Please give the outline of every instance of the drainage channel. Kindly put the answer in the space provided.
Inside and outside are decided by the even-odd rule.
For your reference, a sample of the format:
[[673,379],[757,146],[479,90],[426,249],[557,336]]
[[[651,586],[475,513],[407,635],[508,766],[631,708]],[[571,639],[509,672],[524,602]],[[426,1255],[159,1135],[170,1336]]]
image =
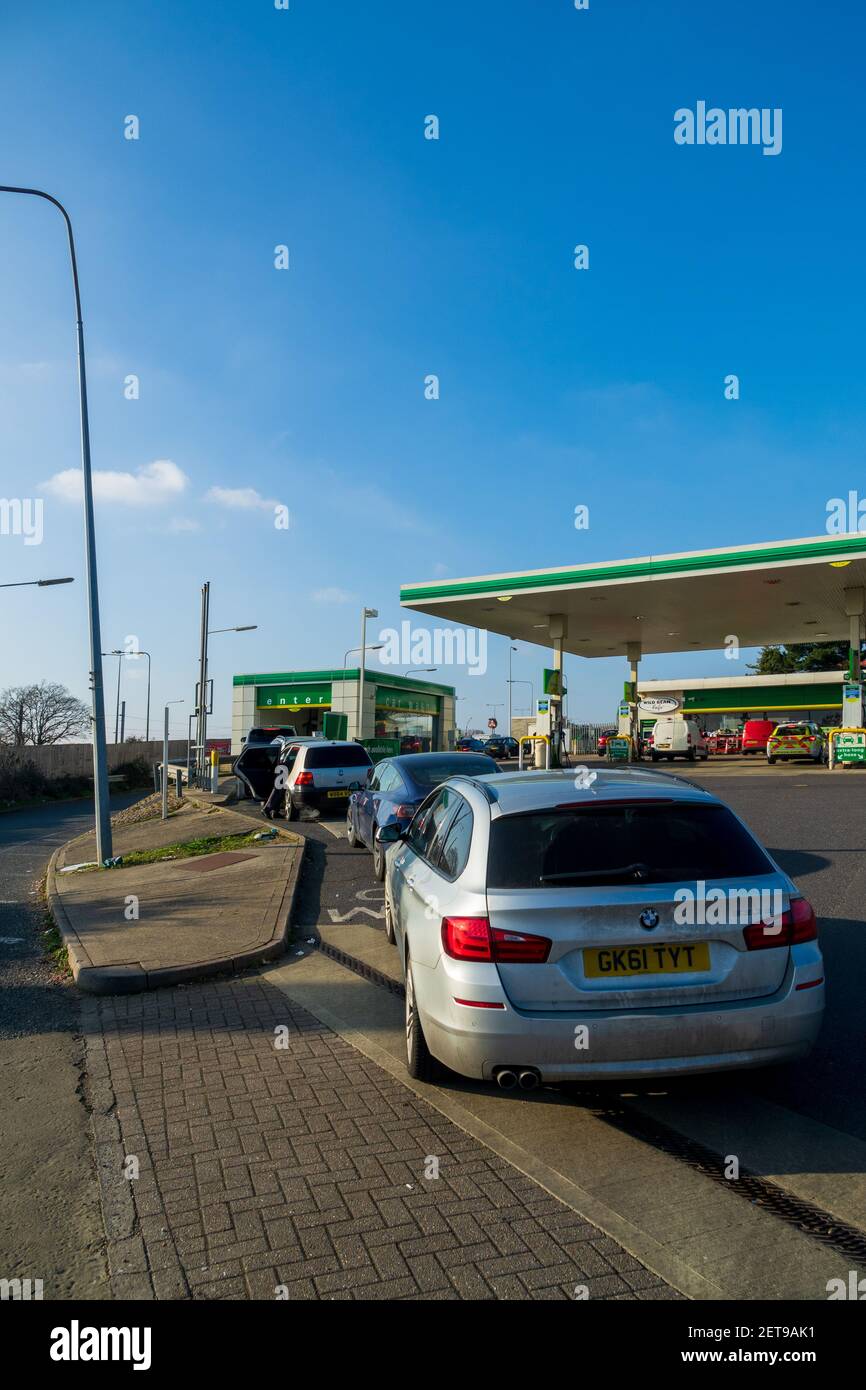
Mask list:
[[[739,1178],[727,1178],[724,1173],[725,1163],[721,1156],[699,1143],[686,1137],[657,1120],[649,1118],[626,1103],[613,1107],[600,1106],[592,1112],[613,1127],[686,1164],[694,1170],[811,1238],[856,1262],[866,1271],[866,1233],[840,1220],[821,1208],[798,1198],[766,1179],[741,1167]],[[406,997],[403,984],[337,947],[319,939],[318,948],[322,953],[371,983],[401,998]]]

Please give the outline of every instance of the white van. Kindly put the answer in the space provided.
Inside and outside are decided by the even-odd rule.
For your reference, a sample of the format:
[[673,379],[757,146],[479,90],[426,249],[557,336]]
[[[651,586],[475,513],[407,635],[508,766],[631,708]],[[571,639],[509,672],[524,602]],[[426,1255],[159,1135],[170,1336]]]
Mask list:
[[707,759],[709,755],[707,744],[696,721],[680,717],[660,717],[653,726],[651,756],[653,763],[665,757],[671,762],[675,757],[683,757],[690,761],[698,759]]

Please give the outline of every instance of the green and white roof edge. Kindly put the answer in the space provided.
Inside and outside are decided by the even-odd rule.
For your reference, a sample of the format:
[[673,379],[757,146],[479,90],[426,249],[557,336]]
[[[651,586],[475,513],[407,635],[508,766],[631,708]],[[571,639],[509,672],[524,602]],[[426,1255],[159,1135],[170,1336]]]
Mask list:
[[721,649],[733,635],[742,647],[848,638],[852,594],[866,586],[866,534],[858,532],[630,558],[623,560],[407,584],[401,587],[401,605],[434,617],[549,646],[549,619],[567,619],[563,649],[577,655],[600,657],[624,652],[628,643],[640,643],[642,653]]

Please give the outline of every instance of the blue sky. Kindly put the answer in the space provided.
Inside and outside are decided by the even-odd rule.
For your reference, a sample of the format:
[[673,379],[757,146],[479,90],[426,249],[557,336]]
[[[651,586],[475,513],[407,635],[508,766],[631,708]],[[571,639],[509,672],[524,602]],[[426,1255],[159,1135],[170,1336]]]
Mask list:
[[[214,732],[228,732],[232,672],[336,665],[358,637],[360,603],[379,608],[381,626],[399,626],[398,585],[412,581],[823,533],[827,498],[865,487],[862,89],[863,12],[853,3],[734,2],[690,8],[642,0],[594,0],[580,13],[570,0],[442,0],[433,6],[369,0],[293,0],[287,13],[262,0],[74,6],[50,2],[2,17],[1,181],[48,188],[69,205],[78,240],[89,361],[94,468],[123,475],[96,508],[104,648],[134,633],[153,654],[154,706],[178,697],[172,728],[185,730],[195,676],[200,582],[212,580],[212,626],[258,622],[257,632],[213,638]],[[0,196],[0,495],[45,498],[43,544],[0,536],[0,580],[73,573],[79,582],[62,590],[5,590],[0,686],[54,678],[87,696],[87,660],[80,509],[56,476],[79,465],[73,322],[61,222],[46,205]],[[783,108],[783,153],[770,159],[755,147],[677,147],[674,110],[697,103]],[[571,716],[609,719],[625,676],[625,660],[568,662]],[[504,694],[505,639],[492,638],[486,678],[449,674],[478,723]],[[731,673],[722,655],[648,657],[644,676]],[[126,684],[130,729],[144,728],[144,663]],[[537,681],[547,654],[523,645],[513,675]],[[272,502],[291,508],[290,530],[274,530]],[[590,245],[590,271],[573,269],[574,244]],[[590,506],[590,530],[574,531],[574,506]],[[290,270],[273,269],[275,245],[290,246]],[[726,374],[739,374],[741,399],[724,400]],[[440,376],[440,400],[424,400],[424,377]],[[440,140],[423,139],[426,115],[440,117]],[[124,117],[139,116],[140,139],[124,140]],[[123,398],[127,375],[140,377],[140,399]]]

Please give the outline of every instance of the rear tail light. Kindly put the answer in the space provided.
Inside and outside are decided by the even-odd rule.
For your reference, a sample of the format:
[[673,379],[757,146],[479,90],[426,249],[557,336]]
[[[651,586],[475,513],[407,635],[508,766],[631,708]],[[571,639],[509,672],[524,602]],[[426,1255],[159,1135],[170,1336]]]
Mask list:
[[301,771],[295,780],[295,785],[300,786],[309,785],[313,785],[313,774],[309,771]]
[[790,901],[789,910],[783,913],[779,923],[775,924],[771,921],[752,924],[744,929],[745,944],[748,950],[763,949],[782,946],[786,947],[816,939],[818,934],[815,913],[810,903],[805,898],[795,898]]
[[485,961],[499,963],[542,963],[547,960],[552,943],[549,939],[536,935],[490,927],[487,917],[468,918],[447,917],[442,920],[441,934],[444,952],[453,959]]

